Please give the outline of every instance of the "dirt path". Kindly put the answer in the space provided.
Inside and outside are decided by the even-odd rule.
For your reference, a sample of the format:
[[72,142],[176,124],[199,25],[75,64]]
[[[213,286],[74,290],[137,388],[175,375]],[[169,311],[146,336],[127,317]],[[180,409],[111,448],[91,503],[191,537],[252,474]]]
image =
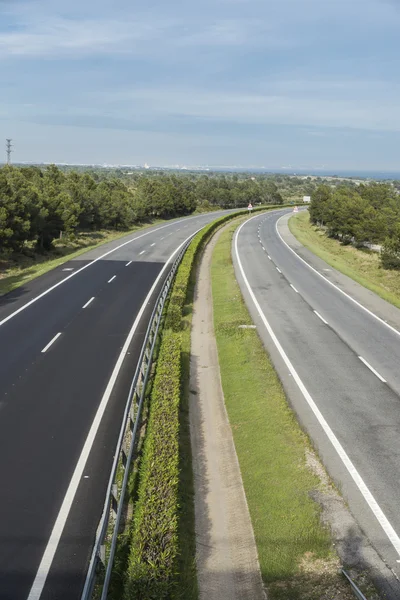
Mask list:
[[210,271],[212,252],[218,237],[218,233],[207,247],[199,268],[195,293],[192,327],[190,385],[190,424],[195,490],[196,548],[200,600],[264,600],[266,596],[263,588],[255,542],[237,457],[225,405],[220,378],[217,350],[213,327],[213,314]]

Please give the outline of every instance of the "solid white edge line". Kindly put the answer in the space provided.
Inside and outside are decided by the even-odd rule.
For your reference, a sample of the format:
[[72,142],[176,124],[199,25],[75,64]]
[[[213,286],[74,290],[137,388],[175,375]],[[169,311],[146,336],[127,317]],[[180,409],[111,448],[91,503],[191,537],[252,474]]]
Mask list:
[[398,554],[400,555],[400,539],[370,491],[332,430],[325,419],[303,383],[276,336],[262,310],[246,277],[240,258],[238,250],[238,237],[242,227],[250,221],[246,221],[238,228],[235,238],[235,251],[238,264],[243,280],[259,315],[273,342],[308,404],[342,461],[359,490],[390,541]]
[[[123,247],[136,241],[146,236],[161,230],[165,228],[174,226],[179,221],[175,221],[151,230],[129,240],[106,252],[100,256],[69,275],[37,296],[0,321],[0,326],[1,326],[10,320],[15,316],[61,285],[87,268]],[[189,220],[202,218],[200,214],[194,217],[185,217],[185,219]]]
[[285,245],[295,256],[320,277],[355,304],[360,308],[366,312],[375,319],[377,320],[396,334],[400,336],[400,331],[396,329],[382,319],[340,288],[328,279],[317,270],[313,267],[305,260],[294,250],[289,245],[282,237],[278,229],[278,224],[281,219],[287,215],[284,215],[278,219],[275,226],[277,234],[281,240]]
[[293,284],[290,283],[290,287],[297,293],[300,293],[298,291]]
[[92,297],[88,302],[86,302],[85,306],[84,304],[82,308],[84,309],[88,307],[95,298],[96,297]]
[[108,282],[109,283],[111,283],[116,277],[116,275],[115,275],[109,279]]
[[121,367],[139,323],[155,289],[171,261],[183,246],[187,242],[205,226],[203,226],[182,242],[170,256],[154,282],[141,307],[130,330],[114,368],[110,379],[105,390],[83,447],[54,525],[30,591],[27,600],[39,600],[63,531],[85,467],[99,427]]
[[386,383],[387,383],[385,379],[361,356],[358,356],[358,357],[377,378],[380,379],[381,382]]
[[127,263],[126,264],[125,266],[128,267],[133,261],[130,261]]
[[63,334],[60,332],[56,334],[51,340],[41,351],[41,353],[45,353],[52,345],[52,344]]
[[328,322],[315,310],[313,311],[320,320],[327,325],[328,325]]

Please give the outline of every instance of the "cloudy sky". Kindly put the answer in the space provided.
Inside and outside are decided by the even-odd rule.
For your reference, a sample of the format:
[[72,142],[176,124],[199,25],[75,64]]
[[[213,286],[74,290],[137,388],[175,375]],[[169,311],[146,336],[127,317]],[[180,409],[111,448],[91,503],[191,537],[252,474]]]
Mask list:
[[14,161],[170,165],[230,165],[303,168],[400,170],[400,0],[204,0],[197,2],[174,0],[115,0],[113,8],[109,0],[0,0],[0,138],[13,137],[15,145]]

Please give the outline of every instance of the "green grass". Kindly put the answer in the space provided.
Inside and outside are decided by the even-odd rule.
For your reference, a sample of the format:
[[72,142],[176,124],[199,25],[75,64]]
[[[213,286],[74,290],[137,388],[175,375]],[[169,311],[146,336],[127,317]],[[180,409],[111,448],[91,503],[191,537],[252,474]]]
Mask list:
[[314,226],[310,222],[308,212],[301,212],[289,219],[289,228],[293,235],[308,249],[336,269],[377,294],[383,299],[400,308],[400,275],[399,271],[386,270],[381,267],[378,253],[365,249],[358,249],[350,245],[343,245],[338,241],[327,236],[324,231]]
[[214,312],[214,322],[224,396],[240,466],[257,545],[262,576],[267,587],[269,600],[319,600],[322,596],[321,591],[338,584],[337,557],[332,551],[330,534],[320,523],[320,508],[310,497],[310,493],[320,485],[319,479],[307,468],[305,453],[310,443],[301,430],[288,404],[280,382],[255,329],[238,329],[239,325],[252,323],[235,278],[231,257],[231,240],[236,223],[224,231],[215,248],[212,263],[212,281]]
[[112,231],[102,230],[94,232],[85,232],[81,233],[73,240],[58,240],[54,242],[54,249],[46,254],[39,254],[34,252],[32,248],[28,248],[29,254],[23,254],[8,258],[0,257],[0,296],[5,294],[19,287],[72,259],[88,251],[108,242],[124,237],[138,230],[145,229],[153,225],[165,222],[160,219],[149,224],[133,228],[128,231]]

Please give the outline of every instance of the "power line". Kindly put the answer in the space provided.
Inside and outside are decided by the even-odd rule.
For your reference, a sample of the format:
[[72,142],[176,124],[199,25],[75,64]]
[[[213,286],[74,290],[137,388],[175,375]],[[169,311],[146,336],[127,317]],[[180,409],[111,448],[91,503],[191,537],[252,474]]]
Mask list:
[[7,160],[7,164],[10,164],[11,160],[11,153],[13,152],[12,145],[12,140],[11,138],[7,138],[6,141],[6,148]]

